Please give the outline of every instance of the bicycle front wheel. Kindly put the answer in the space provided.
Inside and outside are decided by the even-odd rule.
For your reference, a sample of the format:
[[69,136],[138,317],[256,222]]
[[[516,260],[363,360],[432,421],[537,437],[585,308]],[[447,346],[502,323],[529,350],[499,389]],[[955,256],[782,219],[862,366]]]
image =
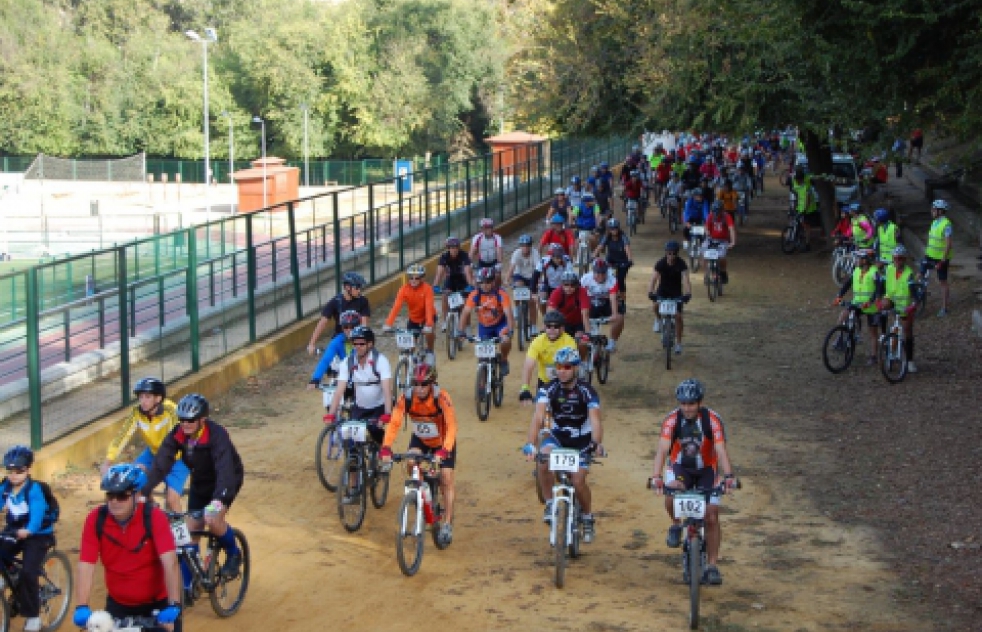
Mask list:
[[[47,553],[44,559],[42,572],[39,578],[41,631],[48,632],[57,629],[62,623],[67,613],[72,596],[73,586],[73,576],[70,562],[68,556],[64,552],[53,550]],[[4,621],[10,619],[5,610]]]
[[520,350],[524,350],[528,339],[528,303],[523,301],[523,302],[519,304],[517,311],[517,320],[516,324],[518,345]]
[[457,354],[458,348],[458,342],[456,337],[457,323],[458,316],[457,316],[456,312],[451,312],[447,317],[446,328],[446,345],[448,357],[450,360],[454,360]]
[[411,577],[417,573],[422,563],[424,548],[424,531],[423,526],[419,524],[418,497],[414,491],[406,494],[403,499],[397,517],[396,548],[397,560],[403,574]]
[[9,599],[13,598],[9,587],[1,592],[0,593],[0,632],[8,632],[10,629],[10,612]]
[[701,558],[700,546],[698,540],[690,540],[687,552],[687,561],[689,573],[690,611],[690,617],[689,621],[691,630],[698,630],[699,620],[699,612],[700,590],[702,577]]
[[327,425],[321,430],[316,443],[315,464],[319,480],[329,492],[336,492],[340,468],[341,446],[339,432],[336,425]]
[[337,504],[339,516],[346,531],[355,533],[362,525],[365,517],[367,505],[366,472],[364,462],[354,458],[345,450],[346,455],[341,470],[337,493]]
[[477,415],[481,422],[488,419],[490,408],[490,392],[487,375],[488,371],[484,364],[480,363],[477,368],[475,383],[475,403]]
[[668,324],[663,324],[662,337],[662,343],[666,356],[666,370],[671,370],[671,364],[673,349],[673,345],[675,336],[674,329],[674,318],[666,319]]
[[598,358],[596,362],[596,368],[597,378],[600,384],[606,384],[608,380],[610,364],[610,357],[609,352],[605,349],[601,349],[598,354]]
[[879,363],[883,376],[891,383],[899,383],[905,379],[907,372],[907,362],[905,346],[897,334],[888,334],[881,339],[879,351]]
[[404,356],[398,363],[394,375],[394,380],[395,388],[393,391],[393,404],[397,402],[400,395],[404,394],[409,395],[411,391],[411,379],[409,362]]
[[796,234],[797,231],[789,225],[782,230],[781,241],[781,249],[784,254],[792,254],[798,249],[798,238]]
[[241,554],[241,562],[238,573],[234,575],[228,575],[223,571],[228,555],[224,548],[218,547],[217,540],[213,538],[211,543],[213,554],[208,571],[208,581],[213,587],[209,594],[211,604],[214,611],[219,617],[226,618],[235,614],[240,608],[244,600],[249,585],[251,566],[251,559],[249,545],[243,533],[238,529],[233,529],[233,533],[236,544]]
[[853,359],[855,351],[854,340],[849,328],[844,325],[839,325],[829,331],[824,341],[822,354],[825,367],[833,374],[838,374],[846,370],[850,365]]
[[555,532],[555,584],[557,588],[563,588],[565,584],[565,575],[567,560],[567,533],[569,514],[569,504],[561,499],[554,499],[555,507],[555,514],[553,520],[553,528]]
[[381,464],[378,457],[378,451],[374,450],[371,456],[371,469],[373,473],[371,478],[370,489],[373,506],[377,509],[381,509],[386,503],[389,490],[390,476],[390,471],[382,471],[379,469]]
[[718,292],[718,273],[712,267],[706,272],[705,280],[707,287],[708,297],[711,302],[715,302]]
[[492,395],[493,403],[496,408],[500,408],[503,403],[504,395],[504,378],[501,374],[500,364],[495,364],[492,369]]

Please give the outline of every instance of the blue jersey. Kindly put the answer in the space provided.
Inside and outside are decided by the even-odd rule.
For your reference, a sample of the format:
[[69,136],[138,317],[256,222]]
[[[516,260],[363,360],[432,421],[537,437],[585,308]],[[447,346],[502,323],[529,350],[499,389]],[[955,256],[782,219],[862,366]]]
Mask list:
[[597,225],[597,207],[595,206],[591,208],[582,203],[581,205],[574,207],[574,213],[576,217],[576,227],[580,230],[594,230]]
[[683,222],[703,224],[710,213],[710,207],[708,201],[703,200],[701,209],[694,199],[690,197],[686,202],[683,215]]
[[322,356],[311,378],[311,382],[315,383],[319,383],[336,358],[339,362],[343,361],[347,356],[351,349],[345,335],[342,333],[336,335],[331,341]]
[[16,494],[12,492],[12,484],[7,480],[0,488],[0,498],[6,511],[6,530],[11,531],[19,529],[26,529],[34,535],[47,535],[53,533],[53,529],[50,525],[42,526],[48,507],[44,497],[44,493],[39,484],[33,484],[30,477]]

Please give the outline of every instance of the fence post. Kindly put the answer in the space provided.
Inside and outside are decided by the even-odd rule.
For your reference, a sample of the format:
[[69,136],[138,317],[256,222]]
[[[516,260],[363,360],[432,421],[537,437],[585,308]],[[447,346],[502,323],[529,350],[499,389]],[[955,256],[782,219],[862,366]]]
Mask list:
[[295,210],[294,202],[290,200],[287,204],[289,230],[290,258],[290,265],[294,295],[294,299],[296,314],[296,318],[299,322],[303,317],[303,309],[299,265],[296,229]]
[[257,261],[254,243],[254,222],[255,214],[250,213],[245,216],[246,222],[245,231],[246,245],[246,289],[248,312],[249,340],[254,343],[257,338],[255,293],[257,282]]
[[[467,227],[471,226],[471,215],[472,211],[471,207],[472,203],[471,174],[471,160],[469,159],[465,161],[465,202],[466,210],[465,214]],[[462,235],[458,235],[459,238]]]
[[451,232],[451,212],[454,208],[451,201],[450,175],[451,163],[448,162],[445,166],[446,175],[445,182],[445,194],[446,206],[444,210],[446,228],[445,233],[445,237],[449,236]]
[[366,216],[368,224],[366,228],[369,251],[369,277],[368,281],[371,286],[375,281],[375,225],[376,219],[374,199],[374,184],[368,184],[368,211]]
[[198,302],[197,281],[197,237],[195,228],[193,226],[188,229],[188,256],[186,286],[186,297],[189,320],[189,337],[191,356],[191,372],[199,372],[200,366],[199,308]]
[[332,193],[332,218],[334,234],[334,271],[336,290],[336,294],[340,294],[342,290],[341,250],[341,245],[340,236],[341,230],[340,226],[338,192]]
[[43,440],[43,421],[41,395],[39,342],[39,317],[40,305],[38,287],[38,268],[33,266],[27,270],[26,280],[26,323],[27,363],[30,409],[30,439],[32,448],[36,450],[42,446]]
[[[485,155],[482,162],[482,185],[483,189],[484,217],[490,217],[490,189],[491,187],[490,180],[492,176],[491,171],[493,168],[493,154],[491,157],[491,165],[488,164],[488,155]],[[469,237],[471,230],[471,224],[468,224],[466,233]]]
[[430,236],[429,229],[430,207],[431,205],[429,185],[429,168],[423,170],[424,182],[424,206],[423,210],[424,216],[424,256],[429,256],[429,240]]
[[504,173],[501,165],[499,162],[498,175],[498,182],[499,192],[498,211],[499,223],[503,222],[504,216],[505,199],[504,178]]
[[399,176],[397,189],[398,193],[398,207],[399,255],[399,270],[405,270],[405,242],[404,209],[404,198],[403,183],[406,176]]
[[125,304],[129,296],[128,289],[128,274],[126,258],[126,246],[120,246],[117,250],[118,265],[117,271],[119,318],[120,372],[121,404],[126,405],[131,400],[130,383],[130,369],[129,344],[130,332],[129,328],[128,311]]

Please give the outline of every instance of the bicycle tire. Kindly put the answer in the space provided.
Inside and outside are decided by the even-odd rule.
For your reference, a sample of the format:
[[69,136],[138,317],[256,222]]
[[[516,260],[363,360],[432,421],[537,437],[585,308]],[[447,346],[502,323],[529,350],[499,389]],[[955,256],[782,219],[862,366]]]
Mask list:
[[[251,566],[251,558],[249,544],[242,531],[233,527],[233,535],[242,557],[239,574],[233,578],[224,576],[221,571],[228,554],[224,549],[218,546],[217,538],[212,538],[211,545],[213,554],[207,570],[209,583],[214,587],[209,592],[209,597],[213,610],[218,617],[227,618],[235,614],[242,606],[249,586]],[[227,603],[224,599],[232,594],[232,601]],[[237,590],[233,587],[238,584]]]
[[477,415],[480,421],[487,421],[490,409],[490,395],[487,383],[487,370],[482,362],[480,363],[476,372],[475,389],[475,405]]
[[429,480],[431,492],[433,495],[433,503],[434,511],[438,518],[431,527],[430,530],[434,546],[439,550],[445,550],[450,544],[444,542],[439,536],[440,528],[445,511],[442,507],[442,497],[440,489],[439,479]]
[[606,384],[609,376],[610,360],[610,353],[605,349],[599,350],[599,356],[596,365],[597,378],[600,384]]
[[[344,462],[340,472],[339,482],[337,492],[337,505],[339,517],[344,528],[349,532],[356,532],[363,524],[367,511],[367,473],[363,459],[353,468],[351,463],[355,460],[346,448]],[[361,482],[354,502],[345,503],[345,496],[351,496],[350,489],[352,484],[351,477],[354,473],[360,476]]]
[[689,624],[690,630],[694,630],[698,629],[699,623],[700,591],[702,578],[701,557],[700,547],[698,539],[691,539],[687,551],[687,559],[689,574],[689,593],[690,601]]
[[518,307],[517,312],[517,322],[516,322],[518,345],[520,350],[524,350],[528,339],[528,313],[527,302],[523,301]]
[[[63,551],[51,550],[45,555],[41,574],[39,578],[41,632],[50,632],[57,629],[63,622],[67,614],[73,594],[73,576],[71,564],[67,555]],[[9,612],[4,618],[5,622],[9,617]]]
[[838,325],[829,331],[824,341],[822,350],[823,362],[827,370],[834,374],[838,374],[847,370],[853,359],[855,352],[853,336],[846,325]]
[[[905,345],[900,340],[898,334],[887,334],[880,342],[878,361],[881,371],[886,380],[892,384],[896,384],[902,382],[906,376],[907,372],[907,362]],[[889,357],[891,348],[895,351],[894,358]]]
[[0,632],[8,632],[11,627],[11,617],[9,599],[12,598],[12,593],[8,585],[7,589],[2,591],[0,595]]
[[397,402],[400,395],[406,394],[408,395],[411,388],[411,377],[409,371],[409,361],[404,357],[399,360],[393,376],[396,387],[393,393],[393,405]]
[[579,557],[581,548],[582,535],[583,527],[580,521],[580,510],[574,494],[571,511],[572,515],[572,528],[570,531],[570,540],[568,543],[568,554],[570,559],[575,559]]
[[337,425],[333,427],[325,426],[321,431],[316,442],[315,457],[315,465],[320,482],[328,491],[333,493],[337,491],[337,482],[340,470],[341,444],[339,438]]
[[798,239],[793,228],[787,225],[782,231],[781,236],[781,249],[784,254],[792,254],[798,249]]
[[674,318],[668,320],[673,324],[669,325],[663,325],[662,344],[666,354],[666,370],[671,370],[671,366],[674,340]]
[[458,342],[456,337],[457,323],[458,316],[455,312],[451,312],[447,317],[446,344],[447,352],[449,360],[454,360],[456,357],[458,349]]
[[[399,566],[404,575],[411,577],[417,573],[421,565],[424,551],[424,539],[423,530],[417,529],[418,511],[417,493],[413,491],[404,495],[396,520],[396,553]],[[405,521],[407,534],[403,532],[403,525]],[[407,540],[411,540],[411,548],[407,544]]]
[[377,449],[373,449],[370,456],[371,462],[371,469],[373,473],[370,484],[370,489],[372,504],[377,509],[383,508],[386,502],[389,491],[390,477],[390,472],[379,470],[380,466]]
[[537,463],[533,461],[533,475],[536,491],[537,497],[540,503],[540,504],[544,504],[546,499],[545,500],[544,491],[539,476],[539,472],[538,468]]
[[705,281],[707,288],[708,297],[711,302],[715,302],[718,290],[718,283],[717,285],[718,273],[713,272],[712,267],[706,272]]
[[831,271],[834,284],[840,286],[846,281],[846,267],[842,258],[840,257],[836,257],[833,262],[832,269]]
[[500,364],[495,364],[492,368],[492,401],[495,408],[499,408],[502,406],[504,398],[504,377],[501,376]]
[[678,229],[678,222],[675,211],[669,214],[669,223],[670,233],[675,234]]
[[569,504],[554,498],[555,508],[555,514],[553,520],[553,528],[555,532],[555,584],[557,588],[563,588],[565,584],[565,579],[567,548],[567,525],[569,510]]

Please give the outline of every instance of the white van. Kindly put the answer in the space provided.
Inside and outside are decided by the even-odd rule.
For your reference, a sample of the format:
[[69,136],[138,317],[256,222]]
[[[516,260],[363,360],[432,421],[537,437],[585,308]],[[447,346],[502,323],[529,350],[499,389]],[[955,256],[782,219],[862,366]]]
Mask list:
[[[832,155],[834,181],[836,193],[836,204],[848,204],[860,201],[860,188],[859,172],[851,155],[837,153]],[[804,154],[798,152],[795,165],[802,165],[808,171],[807,159]]]

